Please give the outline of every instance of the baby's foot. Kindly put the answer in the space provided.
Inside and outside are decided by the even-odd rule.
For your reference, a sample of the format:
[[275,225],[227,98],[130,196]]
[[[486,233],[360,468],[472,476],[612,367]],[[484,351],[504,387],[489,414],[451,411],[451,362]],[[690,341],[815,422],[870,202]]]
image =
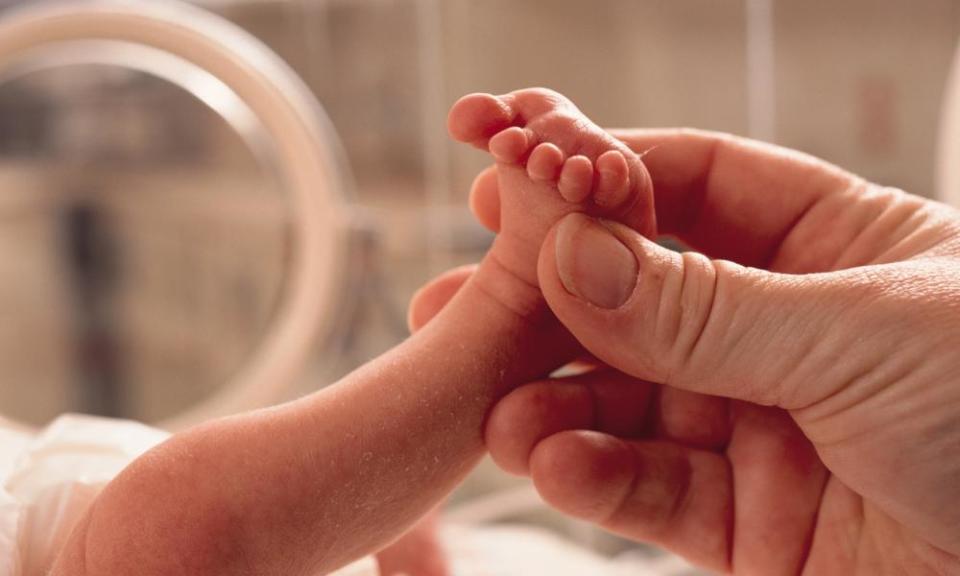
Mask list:
[[449,131],[453,138],[489,151],[497,163],[501,197],[500,232],[490,254],[499,264],[528,284],[537,285],[536,264],[541,245],[549,229],[567,213],[582,212],[619,221],[652,238],[656,230],[650,178],[638,155],[592,122],[565,97],[549,89],[535,88],[516,91],[505,95],[473,94],[461,98],[452,108],[448,120]]

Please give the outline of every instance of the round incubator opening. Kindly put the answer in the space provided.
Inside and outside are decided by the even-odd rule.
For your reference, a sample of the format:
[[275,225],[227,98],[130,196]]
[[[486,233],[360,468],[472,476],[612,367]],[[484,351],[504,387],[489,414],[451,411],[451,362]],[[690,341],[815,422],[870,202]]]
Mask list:
[[177,3],[132,3],[93,1],[30,6],[0,22],[0,319],[0,414],[28,425],[40,425],[62,412],[76,411],[131,418],[173,428],[278,401],[299,376],[319,342],[333,330],[347,245],[344,175],[335,136],[313,95],[275,55],[245,32],[202,10]]

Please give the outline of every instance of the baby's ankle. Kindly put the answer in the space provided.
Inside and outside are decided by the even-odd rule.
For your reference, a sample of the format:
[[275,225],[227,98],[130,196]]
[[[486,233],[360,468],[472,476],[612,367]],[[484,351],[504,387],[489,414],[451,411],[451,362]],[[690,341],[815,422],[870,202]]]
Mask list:
[[479,266],[474,276],[473,280],[482,295],[524,322],[536,324],[553,318],[538,285],[535,268],[528,265],[530,257],[525,246],[517,241],[511,242],[510,236],[500,236],[496,241]]

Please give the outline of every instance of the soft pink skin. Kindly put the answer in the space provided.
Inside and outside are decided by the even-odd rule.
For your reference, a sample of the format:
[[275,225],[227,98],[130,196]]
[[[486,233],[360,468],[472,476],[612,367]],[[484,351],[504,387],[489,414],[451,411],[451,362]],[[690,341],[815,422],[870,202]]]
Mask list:
[[519,384],[544,375],[572,359],[578,347],[547,310],[536,284],[536,261],[541,242],[559,217],[577,210],[631,217],[638,228],[653,232],[649,179],[635,154],[588,121],[566,100],[550,91],[522,91],[498,99],[481,95],[465,99],[495,105],[491,108],[454,106],[449,123],[452,134],[484,147],[498,130],[482,135],[475,128],[499,124],[503,113],[522,130],[502,138],[500,153],[524,155],[529,141],[553,142],[567,154],[574,148],[593,158],[615,150],[604,162],[609,172],[596,192],[600,203],[581,205],[564,200],[554,182],[532,182],[522,164],[501,161],[503,189],[515,192],[500,199],[500,236],[489,255],[438,317],[404,343],[322,391],[286,405],[216,421],[179,434],[134,462],[106,488],[74,532],[53,570],[54,576],[312,574],[327,572],[390,543],[442,500],[484,454],[483,423],[494,403]]
[[[564,288],[563,273],[577,281],[579,270],[557,245],[592,223],[571,215],[549,236],[540,254],[539,283],[555,313],[594,355],[623,372],[604,367],[574,378],[534,381],[505,396],[488,419],[486,439],[493,458],[507,471],[531,476],[541,495],[558,509],[634,539],[658,543],[719,572],[768,575],[960,574],[960,313],[960,214],[949,207],[867,183],[830,165],[790,151],[717,134],[670,130],[618,132],[635,151],[657,148],[643,158],[655,185],[657,216],[662,229],[719,260],[662,251],[624,227],[613,230],[640,263],[635,295],[620,308],[607,310],[587,305]],[[422,324],[471,273],[463,269],[422,290],[410,313]],[[477,178],[471,203],[479,219],[495,231],[500,191],[487,171]]]
[[499,233],[489,256],[532,286],[537,286],[536,262],[540,243],[551,227],[565,215],[580,212],[617,220],[648,236],[657,234],[650,178],[638,155],[590,121],[566,97],[546,89],[526,89],[499,96],[474,94],[463,97],[451,109],[448,125],[451,135],[458,140],[489,151],[496,160],[499,189],[506,191],[500,202]]

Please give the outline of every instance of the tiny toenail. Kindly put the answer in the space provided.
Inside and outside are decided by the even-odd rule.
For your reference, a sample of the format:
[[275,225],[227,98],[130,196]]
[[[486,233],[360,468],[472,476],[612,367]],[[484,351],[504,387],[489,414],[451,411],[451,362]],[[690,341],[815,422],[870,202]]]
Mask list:
[[573,214],[566,217],[558,227],[556,239],[556,261],[559,278],[568,292],[601,308],[616,309],[625,304],[634,291],[638,281],[639,267],[635,255],[601,222],[580,214]]

